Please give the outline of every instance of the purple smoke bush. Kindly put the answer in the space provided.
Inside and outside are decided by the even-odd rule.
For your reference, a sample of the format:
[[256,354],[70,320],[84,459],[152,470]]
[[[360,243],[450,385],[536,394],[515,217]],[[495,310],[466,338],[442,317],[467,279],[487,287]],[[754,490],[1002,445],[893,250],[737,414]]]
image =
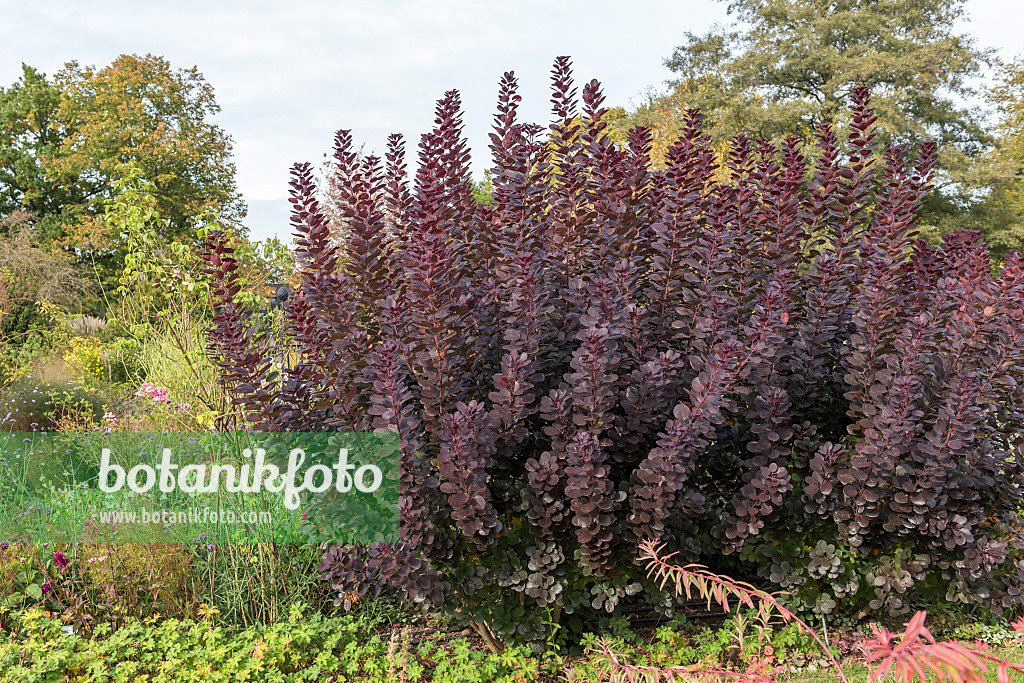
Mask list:
[[611,612],[639,590],[667,611],[674,598],[653,585],[634,561],[639,541],[658,540],[690,561],[743,567],[790,591],[794,609],[828,613],[843,607],[910,613],[913,595],[1002,609],[1020,603],[1021,568],[1008,540],[1017,522],[1024,457],[1024,259],[1012,254],[994,271],[977,232],[953,232],[937,247],[917,240],[916,215],[933,179],[937,147],[877,149],[868,91],[855,90],[842,144],[834,127],[822,126],[806,149],[794,138],[779,146],[738,136],[720,159],[692,110],[661,171],[652,165],[650,131],[637,127],[618,143],[609,135],[599,83],[586,83],[579,102],[567,58],[558,58],[553,73],[553,123],[547,128],[518,121],[517,80],[510,72],[502,77],[492,139],[494,206],[475,204],[457,91],[438,101],[434,128],[419,141],[417,169],[408,179],[402,137],[391,136],[385,158],[360,154],[347,131],[337,133],[333,160],[339,225],[327,222],[309,164],[294,166],[291,197],[300,276],[284,315],[296,362],[283,366],[240,296],[237,266],[225,241],[214,239],[207,257],[218,307],[210,346],[248,427],[260,430],[389,430],[400,434],[402,451],[402,544],[331,548],[321,567],[341,596],[392,589],[450,612],[494,640],[543,642],[551,618],[577,627],[584,612]]

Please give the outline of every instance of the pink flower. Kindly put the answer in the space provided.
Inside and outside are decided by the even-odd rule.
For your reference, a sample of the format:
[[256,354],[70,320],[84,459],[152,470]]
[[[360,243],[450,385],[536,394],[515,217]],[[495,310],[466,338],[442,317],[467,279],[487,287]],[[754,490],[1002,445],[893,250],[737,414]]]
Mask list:
[[64,569],[70,565],[70,559],[65,556],[61,551],[55,551],[52,557],[53,561],[59,568]]
[[136,397],[150,397],[156,402],[165,402],[170,403],[170,399],[167,390],[161,386],[156,386],[149,382],[147,382],[142,384],[138,391],[135,394]]

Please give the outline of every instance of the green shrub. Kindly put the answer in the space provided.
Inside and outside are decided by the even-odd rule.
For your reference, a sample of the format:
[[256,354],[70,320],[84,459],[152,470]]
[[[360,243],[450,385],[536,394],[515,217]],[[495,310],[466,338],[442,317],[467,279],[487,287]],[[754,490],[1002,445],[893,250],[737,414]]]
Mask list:
[[142,363],[142,345],[136,340],[122,337],[113,339],[105,345],[106,364],[108,369],[110,381],[119,384],[131,383],[138,380],[145,379],[145,368]]
[[98,424],[112,398],[105,390],[68,381],[42,381],[30,375],[15,380],[0,392],[0,416],[3,420],[3,432],[55,431],[63,419],[75,417]]
[[32,332],[50,328],[53,324],[50,317],[39,303],[34,301],[22,301],[14,305],[10,313],[4,316],[0,325],[0,338],[9,340],[14,345],[25,344],[25,340]]
[[35,302],[20,302],[13,307],[12,311],[0,320],[0,388],[27,371],[39,358],[50,352],[52,345],[52,321],[47,313]]
[[134,339],[121,337],[108,338],[91,336],[74,336],[68,342],[63,357],[67,370],[73,373],[78,381],[93,384],[108,384],[113,385],[136,384],[145,377],[145,368],[142,362],[142,345]]
[[512,647],[500,656],[472,650],[464,640],[438,646],[428,643],[410,651],[407,637],[392,642],[372,634],[379,622],[352,615],[329,619],[317,614],[303,617],[301,604],[295,604],[284,621],[264,627],[237,631],[213,624],[209,618],[198,622],[170,619],[158,624],[134,621],[112,633],[102,625],[91,639],[61,634],[61,622],[36,609],[19,614],[16,630],[0,640],[0,683],[38,683],[64,681],[87,683],[142,681],[153,683],[301,682],[358,680],[373,683],[389,683],[394,680],[452,682],[507,683],[531,681],[537,678],[538,663]]

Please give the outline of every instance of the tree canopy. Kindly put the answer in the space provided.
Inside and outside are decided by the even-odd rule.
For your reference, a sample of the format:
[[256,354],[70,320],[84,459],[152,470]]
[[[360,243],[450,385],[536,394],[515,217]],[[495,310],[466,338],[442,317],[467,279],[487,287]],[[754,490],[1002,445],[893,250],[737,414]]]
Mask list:
[[84,198],[76,193],[76,186],[57,186],[52,183],[44,167],[44,160],[57,156],[65,132],[58,113],[61,97],[59,90],[42,73],[24,63],[21,79],[7,89],[0,88],[0,214],[7,216],[19,210],[25,210],[38,217],[47,217],[50,223],[60,226],[63,209],[80,204]]
[[237,222],[246,212],[235,184],[230,137],[210,119],[220,111],[212,88],[196,68],[175,70],[165,58],[152,55],[122,55],[102,69],[70,62],[51,79],[26,64],[20,80],[0,93],[0,212],[25,209],[38,217],[39,238],[73,251],[84,243],[101,252],[116,251],[119,236],[109,234],[102,218],[104,205],[112,195],[112,184],[126,164],[138,169],[155,187],[156,206],[167,221],[168,238],[179,238],[189,232],[191,218],[212,208],[227,222]]
[[714,137],[730,137],[740,132],[769,139],[792,135],[807,139],[822,123],[842,123],[852,90],[861,85],[871,88],[880,134],[888,137],[887,142],[913,143],[926,136],[965,153],[980,150],[990,141],[976,112],[958,102],[974,94],[971,81],[993,60],[992,52],[979,49],[972,38],[954,33],[954,25],[964,14],[961,0],[730,0],[728,10],[737,20],[730,26],[716,26],[705,35],[686,34],[685,42],[664,62],[677,76],[667,97],[652,99],[651,107],[699,107],[707,116]]
[[979,207],[977,212],[979,222],[987,221],[990,225],[986,232],[987,239],[994,249],[1001,252],[1011,249],[1024,249],[1024,60],[1019,60],[1005,65],[998,84],[990,91],[988,99],[996,108],[1000,120],[996,128],[997,146],[992,155],[994,176],[991,190]]
[[[973,38],[957,32],[955,24],[965,16],[963,0],[729,0],[728,11],[735,19],[730,25],[717,25],[704,35],[689,33],[664,64],[676,74],[665,93],[652,92],[640,106],[614,124],[621,131],[638,124],[653,128],[656,160],[679,133],[687,108],[699,108],[707,117],[708,130],[719,153],[724,152],[728,139],[742,132],[750,137],[779,141],[791,135],[807,141],[822,124],[848,125],[846,105],[855,86],[870,87],[880,143],[910,146],[925,138],[938,142],[939,170],[935,189],[926,201],[923,220],[933,234],[967,226],[1004,234],[1017,215],[1001,198],[997,203],[987,198],[1003,171],[991,154],[995,140],[976,101],[977,85],[988,69],[999,64],[992,51],[980,48]],[[994,243],[995,252],[1013,245],[1012,238],[1008,244]]]

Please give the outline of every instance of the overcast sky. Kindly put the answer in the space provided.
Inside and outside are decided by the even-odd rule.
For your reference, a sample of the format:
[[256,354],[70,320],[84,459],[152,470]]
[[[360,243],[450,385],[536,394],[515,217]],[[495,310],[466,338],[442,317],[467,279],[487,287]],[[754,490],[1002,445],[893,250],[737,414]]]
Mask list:
[[[686,31],[701,32],[726,19],[725,4],[712,1],[506,0],[240,1],[111,2],[0,0],[0,85],[18,80],[22,61],[53,75],[68,59],[102,67],[123,53],[164,55],[175,67],[197,66],[214,88],[222,111],[216,121],[233,137],[238,184],[249,206],[248,223],[255,238],[277,235],[289,239],[286,198],[289,167],[296,161],[320,162],[338,128],[352,128],[356,141],[382,153],[389,132],[405,133],[409,152],[432,121],[434,101],[449,88],[462,92],[467,133],[474,151],[474,172],[478,177],[487,164],[487,140],[499,76],[511,68],[520,77],[524,119],[548,122],[548,72],[555,55],[572,55],[578,80],[601,79],[610,105],[630,105],[649,87],[661,85],[671,74],[661,63]],[[1024,54],[1024,8],[1006,0],[967,0],[971,21],[962,28],[1007,59]]]

